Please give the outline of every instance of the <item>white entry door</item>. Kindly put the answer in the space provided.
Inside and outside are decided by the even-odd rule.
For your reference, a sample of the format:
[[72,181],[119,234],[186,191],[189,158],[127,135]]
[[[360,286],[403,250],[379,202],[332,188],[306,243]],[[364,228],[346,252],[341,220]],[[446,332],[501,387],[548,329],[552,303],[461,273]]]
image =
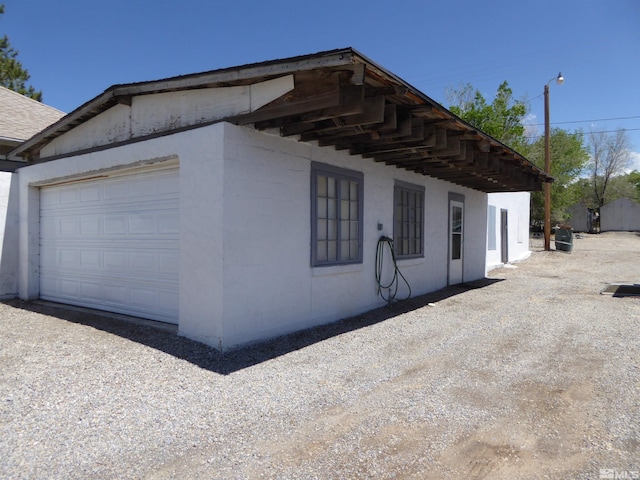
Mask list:
[[449,205],[449,285],[458,284],[463,282],[463,262],[464,240],[464,204],[458,201],[450,200]]
[[40,295],[42,299],[116,312],[178,324],[179,234],[179,208],[178,169],[171,168],[76,182],[40,188]]

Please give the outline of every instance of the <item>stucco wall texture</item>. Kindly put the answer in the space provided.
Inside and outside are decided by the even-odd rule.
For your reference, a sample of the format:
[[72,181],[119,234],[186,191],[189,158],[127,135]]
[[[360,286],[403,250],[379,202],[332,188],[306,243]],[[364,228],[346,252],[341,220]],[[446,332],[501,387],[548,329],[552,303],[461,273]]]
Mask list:
[[[409,282],[414,295],[438,289],[447,284],[448,250],[448,193],[456,193],[465,197],[464,281],[482,278],[485,272],[487,194],[386,166],[357,156],[223,123],[22,168],[19,173],[20,217],[18,288],[20,298],[38,299],[39,187],[69,179],[76,179],[128,169],[157,168],[171,162],[179,163],[180,191],[180,230],[179,330],[182,335],[224,349],[347,317],[385,304],[378,295],[375,277],[375,257],[377,242],[381,235],[393,236],[393,188],[396,180],[425,186],[425,257],[399,261],[399,267]],[[310,172],[312,161],[348,168],[364,173],[364,231],[362,264],[311,268],[310,263]]]

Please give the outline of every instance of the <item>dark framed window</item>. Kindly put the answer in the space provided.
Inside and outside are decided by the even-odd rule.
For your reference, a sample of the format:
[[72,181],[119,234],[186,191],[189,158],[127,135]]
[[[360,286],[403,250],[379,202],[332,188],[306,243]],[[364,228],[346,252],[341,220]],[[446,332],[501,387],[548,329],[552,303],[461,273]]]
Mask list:
[[403,258],[420,257],[424,256],[424,195],[425,191],[424,187],[418,186],[397,181],[394,188],[394,247],[397,258]]
[[313,162],[311,166],[311,266],[323,266],[354,263],[362,263],[363,211],[363,193],[364,179],[362,173],[336,167]]

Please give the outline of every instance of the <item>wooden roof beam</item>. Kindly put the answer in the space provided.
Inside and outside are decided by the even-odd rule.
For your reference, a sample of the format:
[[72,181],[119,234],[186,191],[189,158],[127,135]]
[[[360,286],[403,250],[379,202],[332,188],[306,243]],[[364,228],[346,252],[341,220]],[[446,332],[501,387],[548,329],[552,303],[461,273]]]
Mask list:
[[340,85],[339,80],[336,76],[325,79],[324,83],[314,87],[304,83],[300,84],[296,83],[295,89],[252,113],[238,116],[235,121],[241,125],[257,123],[260,128],[268,128],[274,125],[260,123],[271,120],[288,118],[308,114],[307,121],[316,121],[342,115],[350,115],[362,112],[364,107],[364,96],[365,90],[364,86]]
[[281,126],[281,135],[288,136],[300,134],[323,133],[352,133],[354,130],[344,127],[362,126],[366,126],[385,123],[385,114],[390,111],[386,108],[384,96],[365,98],[361,111],[353,114],[347,112],[343,115],[337,115],[328,119],[318,120],[316,116],[325,114],[326,112],[313,113],[301,116],[299,122],[295,122],[287,123]]
[[435,129],[440,131],[440,136],[443,135],[442,131],[444,130],[444,138],[440,138],[440,145],[436,144],[431,150],[434,154],[441,157],[452,156],[456,156],[460,155],[461,151],[461,143],[459,136],[453,135],[451,133],[443,129]]

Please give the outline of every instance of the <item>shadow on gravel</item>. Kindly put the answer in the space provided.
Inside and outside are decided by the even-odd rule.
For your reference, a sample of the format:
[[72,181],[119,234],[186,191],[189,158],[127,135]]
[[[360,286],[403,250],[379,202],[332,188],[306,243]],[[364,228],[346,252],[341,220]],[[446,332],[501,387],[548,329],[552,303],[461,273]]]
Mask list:
[[164,352],[168,354],[189,362],[201,368],[225,375],[247,368],[339,335],[357,330],[386,320],[401,314],[419,309],[429,304],[438,302],[473,289],[483,288],[501,281],[501,279],[483,279],[478,281],[447,287],[438,291],[415,297],[332,323],[304,330],[263,342],[222,353],[208,346],[177,335],[173,326],[159,329],[155,322],[142,323],[134,319],[128,320],[100,314],[96,311],[80,311],[66,308],[62,305],[46,304],[17,300],[10,300],[2,302],[13,307],[98,329]]

